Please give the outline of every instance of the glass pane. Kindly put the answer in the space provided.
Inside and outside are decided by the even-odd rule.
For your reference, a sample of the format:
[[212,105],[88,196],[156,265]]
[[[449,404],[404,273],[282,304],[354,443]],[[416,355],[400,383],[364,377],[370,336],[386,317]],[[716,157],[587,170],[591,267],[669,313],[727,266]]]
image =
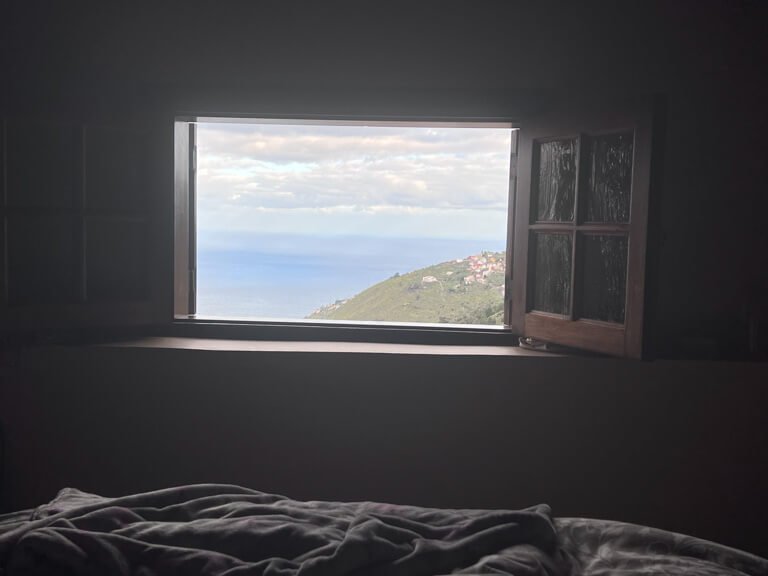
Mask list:
[[570,235],[563,234],[533,233],[531,240],[533,244],[533,286],[529,308],[541,311],[567,315],[570,311],[572,239]]
[[569,139],[542,143],[538,144],[538,168],[534,176],[536,183],[535,220],[540,221],[572,221],[574,216],[574,204],[576,181],[576,173],[578,144],[576,139]]
[[7,218],[7,269],[8,297],[11,305],[22,305],[70,302],[75,298],[75,280],[76,252],[74,243],[75,231],[73,219],[69,216],[54,214],[17,214]]
[[629,133],[617,134],[595,137],[591,142],[588,171],[587,222],[629,222],[633,148],[633,133]]
[[42,207],[72,207],[76,186],[78,159],[77,151],[80,144],[77,131],[72,126],[51,125],[16,121],[8,122],[6,135],[7,173],[7,201],[9,206]]
[[87,225],[86,243],[87,265],[87,292],[89,301],[135,301],[147,298],[149,289],[149,256],[147,223],[142,222],[101,219],[91,219]]
[[[423,126],[386,123],[363,126],[290,122],[244,122],[203,122],[197,123],[196,236],[198,318],[220,318],[331,321],[359,321],[498,325],[504,323],[507,225],[513,131],[506,127],[490,128]],[[118,277],[108,261],[102,263],[106,278]]]
[[611,322],[623,323],[625,315],[627,256],[628,240],[626,236],[610,236],[591,235],[583,237],[583,260],[584,268],[582,278],[582,317]]
[[149,154],[148,137],[142,132],[133,130],[102,127],[89,127],[86,134],[85,178],[86,202],[89,211],[100,212],[136,212],[141,213],[146,211],[149,198],[147,190],[146,176],[148,172]]

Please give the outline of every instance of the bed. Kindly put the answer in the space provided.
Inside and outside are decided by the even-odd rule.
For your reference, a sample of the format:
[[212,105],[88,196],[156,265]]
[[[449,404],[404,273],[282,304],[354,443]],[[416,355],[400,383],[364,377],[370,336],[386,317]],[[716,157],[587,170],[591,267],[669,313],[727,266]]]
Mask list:
[[111,498],[66,488],[52,501],[37,508],[0,516],[0,575],[76,574],[317,576],[365,575],[382,576],[460,574],[569,575],[648,574],[750,575],[768,576],[768,559],[689,536],[620,522],[576,518],[555,518],[546,504],[519,510],[448,510],[369,502],[302,501],[231,485],[201,484]]

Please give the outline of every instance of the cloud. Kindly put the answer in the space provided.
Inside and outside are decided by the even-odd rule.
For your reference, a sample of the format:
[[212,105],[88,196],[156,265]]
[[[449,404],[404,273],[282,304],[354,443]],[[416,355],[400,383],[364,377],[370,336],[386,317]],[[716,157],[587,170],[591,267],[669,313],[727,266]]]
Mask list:
[[383,214],[409,213],[464,210],[506,212],[508,192],[510,129],[320,126],[203,123],[198,126],[198,205],[207,226],[233,226],[238,220],[237,213],[269,212],[276,216],[287,211]]

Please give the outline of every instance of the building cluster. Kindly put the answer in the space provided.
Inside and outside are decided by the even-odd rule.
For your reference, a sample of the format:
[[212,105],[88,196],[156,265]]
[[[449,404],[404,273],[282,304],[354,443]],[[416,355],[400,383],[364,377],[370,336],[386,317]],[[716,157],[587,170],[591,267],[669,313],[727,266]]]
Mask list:
[[468,268],[471,273],[463,278],[465,285],[476,283],[484,284],[490,274],[496,272],[505,273],[505,260],[503,256],[497,256],[484,253],[483,254],[470,256],[465,260],[468,262]]

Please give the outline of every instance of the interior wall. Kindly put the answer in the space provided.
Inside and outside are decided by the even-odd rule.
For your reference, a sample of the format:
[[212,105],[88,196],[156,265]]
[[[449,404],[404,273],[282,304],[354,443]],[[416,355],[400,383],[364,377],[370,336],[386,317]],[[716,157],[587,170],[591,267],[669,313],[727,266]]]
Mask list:
[[383,354],[272,353],[100,347],[26,348],[13,358],[12,383],[0,392],[0,416],[6,431],[6,507],[16,509],[41,504],[66,485],[111,496],[194,482],[236,483],[301,499],[374,500],[448,507],[516,508],[548,502],[557,516],[583,516],[623,520],[687,533],[768,555],[763,513],[768,507],[768,453],[763,449],[768,427],[764,409],[768,403],[768,364],[635,362],[597,358],[465,357]]

